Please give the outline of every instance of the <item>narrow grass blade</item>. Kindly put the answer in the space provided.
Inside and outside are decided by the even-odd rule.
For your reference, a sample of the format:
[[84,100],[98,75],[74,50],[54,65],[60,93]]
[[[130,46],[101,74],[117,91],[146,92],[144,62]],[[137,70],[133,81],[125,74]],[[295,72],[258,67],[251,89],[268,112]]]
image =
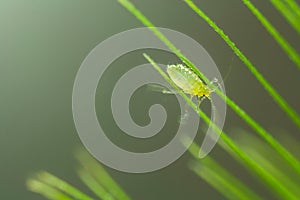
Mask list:
[[105,200],[115,200],[115,199],[111,194],[106,191],[104,187],[97,182],[94,177],[89,174],[90,173],[83,169],[79,170],[77,172],[81,180],[87,185],[89,189],[93,191],[100,199]]
[[[231,132],[233,132],[235,136],[240,135],[233,140],[251,159],[256,161],[256,163],[266,170],[271,174],[279,181],[288,188],[291,194],[294,194],[294,196],[300,196],[300,192],[298,188],[300,187],[299,176],[294,172],[290,170],[290,166],[287,166],[277,154],[274,150],[269,148],[269,146],[266,146],[264,142],[260,140],[253,135],[242,130],[236,130]],[[230,148],[224,143],[220,141],[219,145],[233,157],[242,164],[242,162]],[[251,171],[251,169],[248,170]]]
[[56,188],[61,191],[71,196],[76,199],[81,200],[92,200],[92,198],[83,193],[69,184],[53,175],[45,171],[44,171],[37,174],[37,178],[41,181],[45,183],[54,188]]
[[[271,173],[275,178],[279,180],[286,185],[289,190],[297,196],[300,196],[300,192],[299,188],[300,184],[300,178],[290,167],[277,153],[264,142],[250,132],[248,132],[242,129],[234,129],[230,130],[231,134],[234,138],[235,143],[248,155],[265,169]],[[280,135],[281,139],[286,140],[287,138],[289,142],[286,144],[292,145],[299,151],[300,147],[298,143],[294,140],[291,141],[292,138],[288,135]],[[228,147],[222,143],[220,143],[221,145],[227,152],[231,153]]]
[[251,198],[246,198],[248,197],[244,195],[241,193],[237,193],[240,192],[239,190],[232,185],[217,172],[210,168],[202,165],[196,164],[192,165],[194,166],[190,166],[190,167],[197,175],[203,179],[212,186],[218,191],[225,197],[230,200],[232,199],[247,200],[251,200]]
[[[277,92],[264,78],[256,69],[248,59],[244,55],[235,45],[229,38],[211,19],[190,0],[185,0],[186,3],[216,31],[233,50],[240,58],[246,65],[259,81],[265,88],[278,104],[288,115],[293,122],[300,128],[300,118],[298,115],[285,101]],[[265,130],[256,122],[244,111],[240,108],[232,100],[227,97],[222,97],[225,98],[228,105],[242,118],[263,138],[288,162],[289,162],[292,167],[300,174],[300,162],[287,150],[278,142]]]
[[131,199],[123,190],[111,177],[105,170],[101,164],[92,158],[85,152],[82,151],[76,155],[78,160],[85,170],[89,172],[92,177],[94,177],[97,182],[107,191],[117,199],[120,200],[129,200]]
[[29,179],[26,183],[28,189],[33,192],[40,194],[46,198],[50,199],[51,200],[71,200],[73,199],[67,196],[63,193],[59,191],[59,190],[48,185],[42,182],[35,179]]
[[236,46],[231,40],[223,31],[223,30],[216,25],[205,13],[190,0],[184,0],[187,4],[193,10],[212,27],[227,44],[248,68],[250,71],[257,79],[266,90],[280,107],[300,129],[300,117],[288,103],[281,96],[271,85],[264,77],[254,66],[248,59]]
[[290,7],[293,12],[300,18],[300,7],[296,1],[294,0],[285,0],[286,2]]
[[198,162],[198,164],[193,164],[189,166],[197,175],[201,177],[205,180],[226,197],[229,199],[251,200],[255,199],[256,200],[262,200],[262,198],[252,191],[249,187],[245,185],[239,180],[233,176],[233,175],[220,165],[212,158],[208,156],[203,159],[198,159],[198,153],[200,149],[196,143],[191,143],[193,144],[189,147],[189,151]]
[[298,16],[288,7],[288,5],[281,0],[270,0],[273,5],[282,15],[296,31],[300,34],[300,16],[296,17]]
[[[215,132],[219,134],[223,140],[238,157],[239,159],[243,161],[244,165],[249,168],[258,175],[258,177],[265,181],[266,185],[270,187],[272,192],[276,192],[276,194],[281,196],[283,200],[284,199],[290,200],[293,199],[297,200],[298,199],[295,195],[290,192],[288,188],[275,178],[274,178],[272,174],[267,171],[260,166],[246,154],[226,135],[216,124],[212,123],[210,119],[202,110],[198,109],[196,104],[194,104],[192,100],[186,95],[182,92],[178,92],[184,99],[193,109],[207,124],[213,128]],[[170,85],[175,88],[176,91],[180,90],[173,82],[147,54],[143,54],[144,56],[153,66]]]
[[256,17],[277,42],[281,47],[287,54],[290,58],[296,65],[298,68],[299,70],[300,68],[300,57],[298,53],[296,51],[284,38],[275,28],[262,14],[251,2],[250,0],[242,0],[243,2],[248,8]]
[[[232,100],[224,94],[218,89],[214,90],[221,98],[225,100],[228,105],[247,123],[265,140],[293,167],[298,173],[300,176],[300,164],[298,160],[287,150],[278,142],[261,126],[242,109]],[[210,81],[205,77],[205,75],[200,72],[197,67],[184,56],[157,28],[155,28],[153,24],[127,0],[119,0],[120,3],[126,8],[135,16],[146,26],[163,42],[184,62],[199,76],[200,76],[208,85]],[[296,118],[298,123],[300,128],[300,119]]]
[[273,174],[275,178],[279,180],[286,185],[289,190],[297,196],[300,197],[300,194],[299,185],[297,184],[293,181],[287,176],[285,175],[285,171],[283,171],[276,166],[276,164],[271,163],[264,157],[257,152],[256,152],[252,150],[248,150],[248,152],[251,152],[250,156],[258,162],[263,168],[267,170],[272,174]]

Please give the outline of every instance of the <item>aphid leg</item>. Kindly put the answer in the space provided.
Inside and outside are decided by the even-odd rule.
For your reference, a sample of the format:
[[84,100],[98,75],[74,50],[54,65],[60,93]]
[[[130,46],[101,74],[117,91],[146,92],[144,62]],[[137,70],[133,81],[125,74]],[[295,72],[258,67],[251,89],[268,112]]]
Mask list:
[[[186,102],[184,109],[184,113],[185,114],[181,115],[181,121],[182,123],[186,123],[187,119],[188,121],[189,115],[189,106]],[[193,97],[193,96],[192,94],[190,97],[191,101]]]
[[198,109],[200,109],[201,102],[205,99],[206,99],[206,96],[203,96],[199,97],[199,95],[197,99],[198,101]]
[[147,85],[148,89],[152,91],[164,93],[162,94],[176,94],[176,92],[168,89],[169,88],[167,88],[163,86],[158,84],[153,84],[151,83]]
[[178,94],[174,91],[173,91],[165,89],[166,90],[162,90],[162,93],[165,94]]

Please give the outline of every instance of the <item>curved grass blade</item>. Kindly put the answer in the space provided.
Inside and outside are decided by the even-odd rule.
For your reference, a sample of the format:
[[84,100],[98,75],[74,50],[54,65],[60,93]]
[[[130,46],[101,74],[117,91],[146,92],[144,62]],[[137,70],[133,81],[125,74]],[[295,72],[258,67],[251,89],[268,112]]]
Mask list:
[[242,0],[243,2],[248,8],[256,17],[277,42],[285,52],[296,65],[298,68],[299,70],[300,68],[300,57],[298,53],[296,51],[284,38],[275,28],[262,14],[251,2],[250,0]]
[[[224,99],[229,106],[248,124],[266,141],[294,168],[300,176],[300,162],[285,148],[276,140],[260,125],[252,118],[232,100],[224,94],[217,88],[216,88],[215,92],[223,99]],[[191,62],[171,43],[147,18],[127,0],[119,0],[120,3],[126,8],[135,16],[146,26],[163,42],[184,62],[199,76],[205,81],[208,85],[210,82],[205,76],[205,75],[201,73],[195,65]],[[300,127],[300,121],[299,124]]]

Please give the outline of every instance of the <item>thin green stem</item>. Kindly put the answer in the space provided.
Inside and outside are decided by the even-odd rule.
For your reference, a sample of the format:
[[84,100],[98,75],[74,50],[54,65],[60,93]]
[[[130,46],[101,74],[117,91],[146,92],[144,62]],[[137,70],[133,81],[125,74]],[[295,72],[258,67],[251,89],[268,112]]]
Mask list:
[[231,183],[227,182],[228,181],[217,172],[213,169],[205,166],[199,166],[199,163],[197,167],[197,165],[192,167],[192,169],[196,174],[207,182],[211,185],[225,197],[228,199],[250,200],[251,200],[251,198],[247,198],[247,196],[245,195],[237,188]]
[[[256,69],[248,59],[244,55],[235,45],[223,31],[203,12],[190,0],[185,0],[186,3],[198,14],[216,31],[241,59],[260,82],[271,95],[280,106],[290,117],[300,129],[300,118],[298,115],[273,88]],[[253,129],[273,147],[300,175],[300,162],[287,150],[264,129],[247,114],[242,109],[237,106],[237,104],[223,94],[219,94],[217,90],[216,92],[224,99],[226,99],[227,104],[234,110],[238,113],[240,117],[244,119]]]
[[[260,166],[246,154],[229,138],[225,132],[220,129],[217,125],[213,123],[210,119],[202,110],[198,109],[197,110],[197,105],[193,103],[193,101],[186,95],[182,92],[178,92],[184,99],[193,109],[205,122],[206,123],[213,128],[216,133],[220,135],[223,140],[238,157],[242,160],[245,165],[251,169],[257,174],[259,178],[263,179],[267,185],[274,189],[270,191],[276,192],[279,195],[284,199],[288,199],[289,200],[293,199],[297,200],[297,196],[296,196],[290,192],[286,186],[284,185],[278,180],[272,176],[273,175]],[[176,91],[180,91],[180,90],[173,82],[147,54],[144,54],[144,56],[153,66],[161,75]]]
[[58,200],[56,199],[65,200],[71,200],[73,199],[67,196],[63,193],[57,189],[50,186],[38,180],[33,179],[29,179],[26,184],[29,190],[33,192],[37,193],[51,200]]
[[274,177],[283,182],[288,187],[291,192],[300,197],[299,184],[297,184],[287,176],[286,172],[279,168],[279,166],[273,163],[269,162],[266,158],[266,157],[261,155],[260,152],[256,152],[254,149],[250,149],[246,152],[251,155],[250,156],[258,162],[259,162],[262,167],[267,170],[271,173],[274,174]]
[[56,188],[69,195],[79,200],[92,200],[92,198],[83,193],[69,184],[53,175],[45,171],[43,172],[38,173],[38,179],[45,183],[54,188]]
[[250,0],[242,0],[243,2],[248,8],[257,18],[266,29],[273,37],[281,47],[287,54],[290,58],[296,65],[300,70],[300,57],[298,53],[296,51],[284,38],[275,28],[262,14],[251,2]]
[[[300,162],[287,150],[278,142],[264,129],[232,100],[217,88],[215,91],[225,102],[247,123],[265,140],[293,167],[300,175]],[[119,0],[120,3],[126,8],[135,16],[146,26],[163,42],[184,62],[208,84],[211,82],[205,77],[205,75],[200,72],[197,67],[182,54],[158,29],[138,10],[127,0]]]
[[245,185],[238,179],[233,176],[232,174],[219,164],[212,158],[209,155],[202,159],[199,159],[198,154],[200,150],[199,146],[195,143],[191,143],[193,144],[189,147],[189,151],[192,155],[198,162],[198,164],[190,165],[191,169],[198,175],[204,179],[221,193],[229,199],[252,200],[258,200],[263,199],[259,196]]
[[300,34],[300,16],[295,13],[288,5],[281,0],[270,0],[273,5],[282,15],[282,16],[286,18],[286,19],[295,30]]
[[113,196],[117,199],[120,200],[129,200],[131,199],[123,190],[118,184],[117,182],[113,180],[111,176],[105,170],[102,165],[93,159],[85,152],[81,152],[76,155],[78,160],[85,170],[89,172],[96,181],[102,186]]
[[250,61],[236,46],[231,40],[223,31],[223,30],[216,25],[205,13],[190,0],[185,0],[185,1],[189,7],[193,10],[212,27],[227,44],[234,52],[244,63],[248,68],[250,71],[262,85],[275,101],[281,108],[300,129],[300,117],[288,103],[281,96],[271,85],[264,77],[254,66]]
[[111,194],[105,190],[105,189],[102,185],[98,183],[96,179],[92,176],[86,170],[82,169],[80,170],[77,171],[77,172],[80,178],[88,187],[90,189],[101,199],[104,200],[115,200]]
[[285,0],[286,2],[290,7],[293,12],[300,18],[300,7],[296,1],[294,0]]

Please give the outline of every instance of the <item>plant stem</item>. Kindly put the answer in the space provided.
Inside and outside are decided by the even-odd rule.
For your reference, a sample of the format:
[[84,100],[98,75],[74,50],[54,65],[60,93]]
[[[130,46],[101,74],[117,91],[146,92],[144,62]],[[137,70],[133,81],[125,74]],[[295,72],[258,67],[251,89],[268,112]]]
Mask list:
[[250,71],[257,79],[266,90],[280,107],[300,129],[300,117],[288,103],[281,96],[271,85],[264,77],[254,66],[250,61],[236,46],[230,39],[223,31],[223,30],[216,25],[205,13],[190,0],[185,0],[185,1],[190,7],[192,9],[211,26],[227,44],[248,68]]
[[122,200],[129,200],[131,199],[124,191],[119,185],[109,174],[103,167],[100,163],[91,158],[86,152],[81,152],[76,155],[78,160],[85,170],[91,174],[95,181],[106,189],[113,197],[114,195],[115,199]]
[[298,68],[299,70],[300,68],[300,57],[298,53],[296,51],[283,37],[275,28],[262,14],[251,2],[250,0],[242,0],[243,2],[248,8],[257,18],[265,28],[272,36],[274,38],[284,51],[296,65]]
[[236,178],[228,171],[219,164],[212,158],[209,155],[202,159],[199,159],[198,154],[201,148],[197,144],[193,142],[188,150],[192,155],[198,162],[198,164],[190,165],[191,168],[196,174],[204,179],[221,193],[229,199],[251,200],[255,199],[256,200],[260,200],[263,199],[241,182],[241,181]]
[[300,16],[295,13],[288,5],[281,0],[270,0],[273,5],[286,19],[295,30],[300,34]]
[[29,179],[26,184],[29,190],[33,192],[38,193],[51,200],[55,200],[59,199],[62,200],[72,200],[71,198],[67,196],[63,193],[59,191],[59,190],[48,185],[40,181],[33,179]]
[[300,18],[300,8],[298,4],[295,0],[285,0],[286,2],[290,7],[295,14]]
[[85,170],[83,169],[79,170],[77,172],[80,178],[88,187],[89,188],[101,199],[104,200],[115,200],[111,194],[107,192],[103,186],[97,182],[97,180]]
[[92,198],[91,198],[77,189],[72,186],[64,181],[49,173],[44,171],[45,172],[42,172],[38,173],[38,179],[52,187],[60,190],[66,194],[67,194],[79,200],[92,200]]

